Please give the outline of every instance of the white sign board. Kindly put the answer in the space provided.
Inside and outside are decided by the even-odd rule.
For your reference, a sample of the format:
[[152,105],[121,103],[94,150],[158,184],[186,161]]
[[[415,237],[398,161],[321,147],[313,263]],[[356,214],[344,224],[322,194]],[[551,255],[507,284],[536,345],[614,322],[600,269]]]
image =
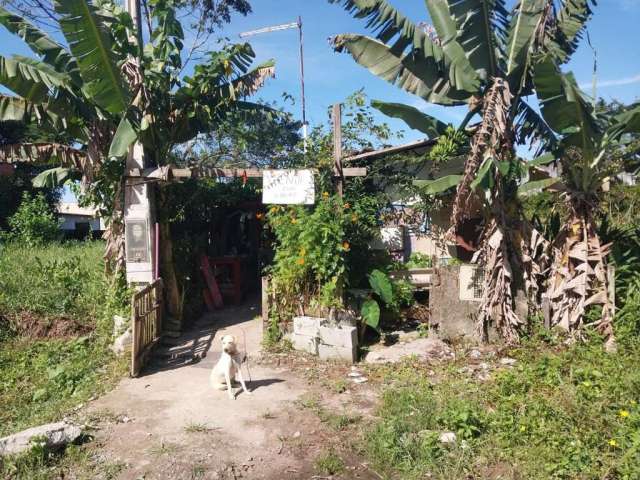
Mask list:
[[305,204],[310,205],[314,203],[315,197],[314,178],[312,170],[263,170],[263,196],[262,200],[264,204]]

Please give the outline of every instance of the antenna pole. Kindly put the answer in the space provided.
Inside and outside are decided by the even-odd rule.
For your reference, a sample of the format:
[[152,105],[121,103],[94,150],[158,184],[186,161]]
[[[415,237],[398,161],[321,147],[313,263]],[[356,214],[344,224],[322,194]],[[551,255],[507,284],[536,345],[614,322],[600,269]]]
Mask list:
[[303,38],[302,21],[301,16],[299,16],[297,22],[299,33],[300,66],[301,88],[302,119],[303,137],[303,146],[305,155],[307,151],[307,123],[306,116],[305,93],[304,73],[303,46]]

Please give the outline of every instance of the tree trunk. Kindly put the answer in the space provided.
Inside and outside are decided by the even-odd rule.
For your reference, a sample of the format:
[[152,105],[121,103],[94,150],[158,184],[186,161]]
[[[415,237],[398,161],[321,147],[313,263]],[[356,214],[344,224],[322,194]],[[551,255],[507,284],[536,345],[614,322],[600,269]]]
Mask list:
[[160,275],[163,280],[165,295],[166,314],[163,329],[168,333],[178,334],[182,330],[183,310],[183,300],[175,268],[173,253],[173,246],[169,223],[162,220],[161,211],[165,204],[165,196],[162,189],[158,187],[158,196],[160,200],[157,204],[159,212],[157,212],[160,219],[159,230],[160,230],[159,251]]
[[607,351],[615,350],[615,339],[613,329],[614,306],[609,293],[609,287],[612,280],[609,273],[607,258],[611,245],[602,245],[588,205],[571,200],[571,217],[560,232],[554,242],[554,259],[548,287],[548,294],[551,305],[551,325],[560,327],[579,336],[587,320],[586,315],[588,307],[601,304],[602,310],[601,317],[592,324],[605,336]]

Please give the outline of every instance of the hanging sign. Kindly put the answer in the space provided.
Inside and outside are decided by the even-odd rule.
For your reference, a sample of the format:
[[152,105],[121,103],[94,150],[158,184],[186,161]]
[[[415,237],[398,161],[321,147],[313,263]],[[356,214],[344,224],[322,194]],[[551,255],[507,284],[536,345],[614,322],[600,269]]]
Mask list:
[[309,205],[313,204],[315,199],[314,176],[312,170],[263,170],[263,204],[305,204]]

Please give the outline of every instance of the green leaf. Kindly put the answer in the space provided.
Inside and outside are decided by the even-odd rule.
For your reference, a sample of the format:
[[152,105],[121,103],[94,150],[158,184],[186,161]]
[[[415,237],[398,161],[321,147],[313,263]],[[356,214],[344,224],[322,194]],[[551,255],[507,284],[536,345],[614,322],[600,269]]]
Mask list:
[[410,128],[418,130],[432,138],[436,137],[444,133],[447,128],[447,124],[429,115],[422,112],[416,108],[408,105],[396,103],[392,103],[373,100],[371,103],[372,106],[386,115],[392,117],[402,119]]
[[556,161],[556,157],[554,154],[550,153],[546,153],[546,154],[538,156],[538,157],[532,160],[527,162],[526,165],[530,167],[534,167],[542,165],[546,165],[555,161]]
[[340,52],[347,50],[358,64],[366,68],[373,74],[410,93],[418,96],[431,103],[442,105],[464,105],[475,91],[469,92],[456,88],[449,78],[452,76],[442,71],[442,63],[431,57],[425,57],[415,52],[404,54],[397,52],[383,43],[367,36],[352,34],[345,34],[334,37],[334,48]]
[[548,125],[556,132],[565,133],[561,141],[564,146],[575,146],[581,148],[583,155],[587,161],[595,156],[602,137],[601,127],[594,113],[591,101],[579,88],[572,73],[562,74],[551,57],[547,57],[546,59],[537,63],[535,67],[534,81],[543,116]]
[[485,190],[489,189],[492,185],[492,177],[491,179],[492,167],[494,162],[492,157],[486,156],[479,168],[475,178],[470,184],[470,189],[475,190],[479,187]]
[[523,75],[531,53],[530,47],[534,39],[535,31],[544,10],[545,5],[548,0],[521,0],[518,5],[516,11],[512,17],[507,39],[506,50],[506,74],[514,78],[514,84],[519,87],[521,83],[522,74]]
[[90,98],[110,113],[121,113],[127,109],[129,101],[126,87],[118,66],[119,58],[115,56],[111,35],[96,6],[87,1],[67,0],[55,0],[55,11],[62,16],[59,22],[63,33],[69,45],[71,51],[77,60],[81,76],[85,83],[83,89]]
[[137,133],[131,121],[125,116],[121,119],[113,138],[109,149],[108,158],[122,158],[126,156],[130,146],[137,140]]
[[525,197],[529,195],[537,193],[541,190],[543,190],[559,183],[562,180],[559,178],[548,178],[539,180],[530,181],[522,185],[518,188],[517,195],[520,197]]
[[329,0],[330,3],[339,3],[356,18],[367,20],[366,27],[376,32],[376,39],[386,43],[398,36],[393,46],[394,51],[402,52],[407,47],[421,52],[423,57],[433,57],[438,61],[443,61],[444,54],[440,46],[435,43],[424,31],[396,9],[385,0]]
[[393,303],[393,290],[391,282],[388,276],[383,272],[379,270],[375,269],[368,275],[369,283],[374,292],[380,297],[385,304],[389,305]]
[[611,124],[607,131],[608,137],[612,140],[618,140],[623,135],[627,133],[640,133],[640,103],[635,103],[627,108],[625,111],[614,116],[611,120]]
[[593,14],[593,10],[592,5],[596,6],[596,0],[565,0],[557,16],[555,34],[555,36],[548,35],[545,39],[545,46],[559,63],[566,63],[577,48],[581,39],[587,23]]
[[478,75],[475,71],[466,55],[465,51],[457,40],[458,33],[456,23],[450,12],[447,0],[426,0],[426,4],[433,24],[437,32],[444,52],[448,62],[448,81],[456,88],[474,94],[478,92],[480,85],[480,79]]
[[373,299],[369,299],[362,304],[361,311],[361,316],[364,320],[367,325],[376,330],[380,329],[379,328],[380,316],[380,308],[377,302]]
[[412,183],[420,188],[425,195],[436,195],[458,185],[462,178],[462,175],[447,175],[434,180],[427,181],[423,180],[416,180]]
[[32,179],[32,183],[35,188],[55,188],[64,185],[67,181],[74,180],[79,180],[81,176],[80,172],[73,168],[58,167],[49,169],[42,172]]
[[497,74],[497,66],[496,53],[498,48],[503,42],[504,33],[508,20],[509,13],[503,0],[454,0],[449,2],[450,11],[455,20],[458,32],[457,40],[464,49],[469,61],[480,77],[484,80]]
[[67,75],[57,72],[49,65],[34,59],[18,56],[7,58],[0,56],[0,84],[1,84],[32,103],[42,103],[49,99],[51,92],[57,89],[66,89],[70,88],[69,79]]
[[44,32],[21,17],[0,6],[0,24],[4,26],[7,30],[21,38],[33,52],[42,57],[43,61],[51,66],[58,71],[69,74],[73,81],[78,85],[80,84],[80,78],[77,71],[77,65],[76,61],[66,49]]

